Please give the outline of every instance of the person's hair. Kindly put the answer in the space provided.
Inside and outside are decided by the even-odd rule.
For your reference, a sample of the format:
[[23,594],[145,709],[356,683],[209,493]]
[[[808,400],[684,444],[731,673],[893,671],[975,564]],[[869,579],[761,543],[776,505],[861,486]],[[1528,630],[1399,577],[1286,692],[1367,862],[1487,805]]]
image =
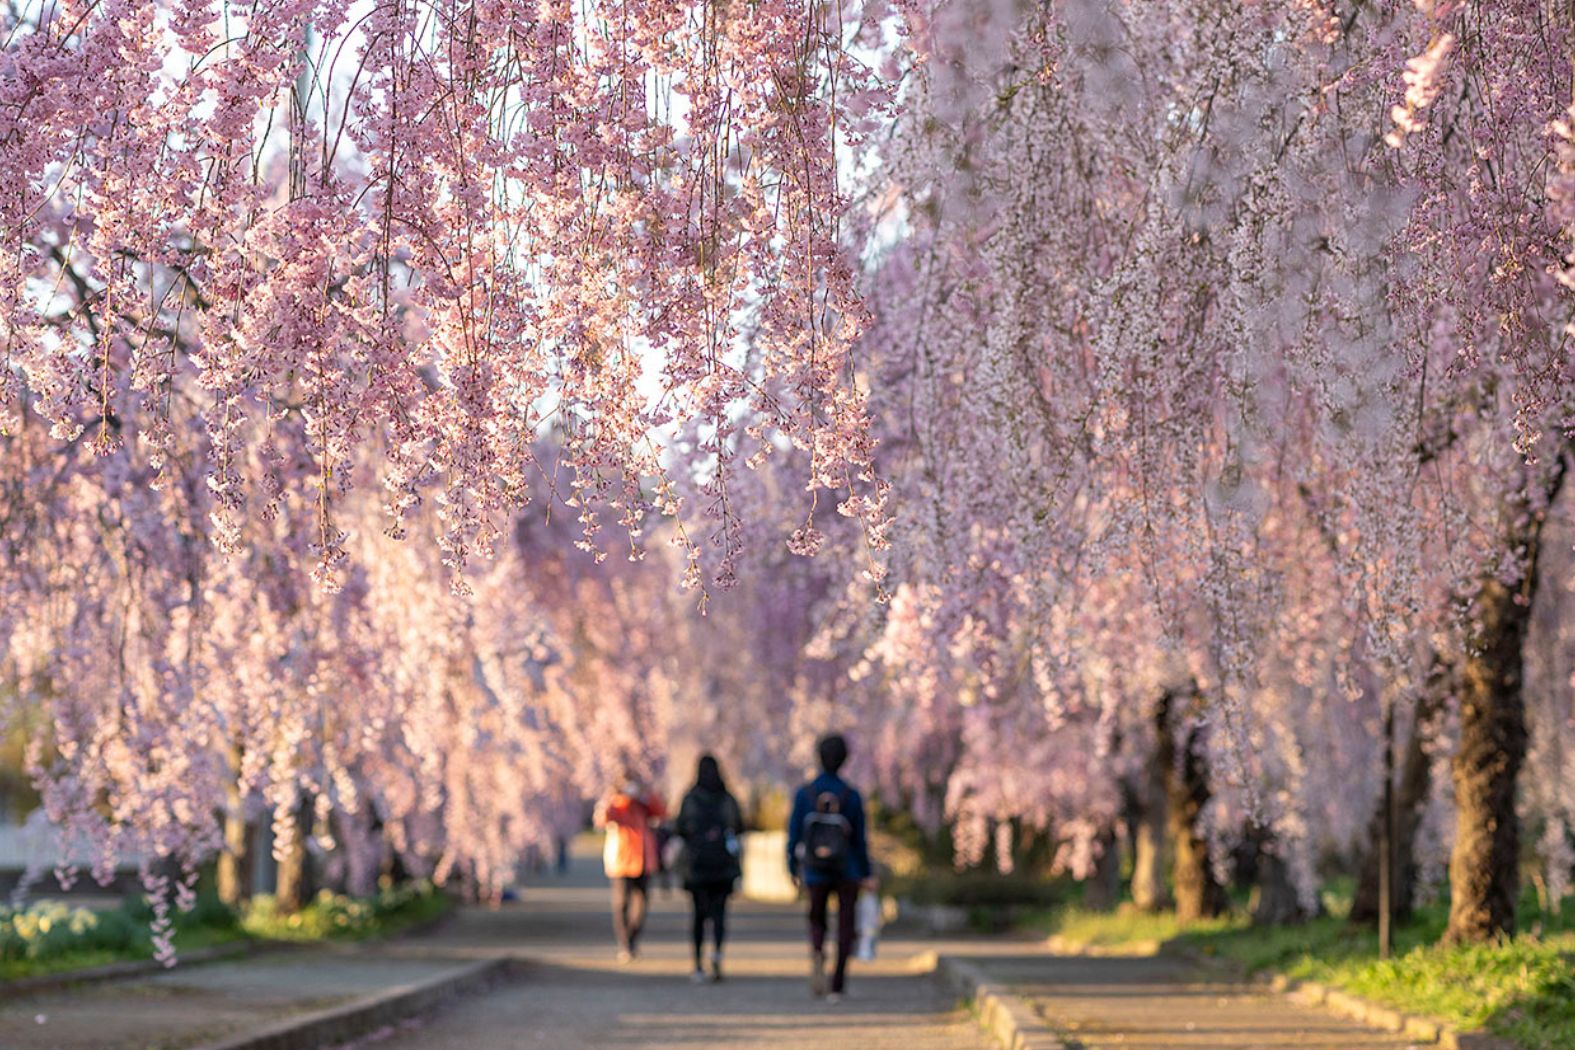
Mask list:
[[697,787],[710,792],[722,793],[726,792],[726,785],[716,758],[710,754],[703,754],[698,763],[696,783]]
[[644,788],[643,780],[634,764],[628,762],[624,762],[614,767],[616,774],[611,784],[611,789],[615,792],[620,792],[627,786],[633,785],[637,790]]
[[848,756],[848,746],[843,736],[835,733],[822,737],[817,746],[817,751],[822,770],[834,774],[838,772],[845,762]]

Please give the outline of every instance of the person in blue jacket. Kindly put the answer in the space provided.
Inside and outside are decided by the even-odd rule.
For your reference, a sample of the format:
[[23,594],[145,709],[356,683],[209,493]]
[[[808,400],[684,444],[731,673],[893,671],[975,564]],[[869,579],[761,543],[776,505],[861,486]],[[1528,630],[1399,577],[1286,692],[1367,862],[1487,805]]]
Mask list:
[[[821,769],[820,774],[797,790],[788,830],[788,866],[795,885],[807,891],[809,899],[808,923],[812,959],[811,990],[835,1003],[844,991],[847,967],[855,941],[856,904],[861,888],[875,889],[867,843],[864,804],[859,792],[839,775],[848,755],[848,745],[840,734],[831,734],[820,740],[817,748]],[[829,984],[826,979],[825,945],[829,901],[834,894],[838,903],[837,956]]]

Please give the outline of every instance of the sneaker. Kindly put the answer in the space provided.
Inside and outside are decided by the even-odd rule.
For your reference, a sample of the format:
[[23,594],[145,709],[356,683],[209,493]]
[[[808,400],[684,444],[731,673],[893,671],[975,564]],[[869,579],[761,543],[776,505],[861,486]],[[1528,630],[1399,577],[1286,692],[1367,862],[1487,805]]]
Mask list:
[[722,962],[721,954],[716,954],[712,956],[711,965],[711,979],[714,983],[723,981]]
[[627,965],[633,962],[634,956],[632,952],[627,949],[620,949],[617,954],[617,962],[622,965]]
[[825,957],[823,951],[812,951],[812,957],[811,982],[810,980],[812,994],[818,997],[826,995],[827,983],[825,971]]
[[843,993],[832,991],[825,996],[825,1000],[828,1004],[833,1005],[840,1003],[843,997]]
[[701,967],[697,966],[693,971],[690,978],[691,982],[696,984],[705,983],[707,979],[705,972]]

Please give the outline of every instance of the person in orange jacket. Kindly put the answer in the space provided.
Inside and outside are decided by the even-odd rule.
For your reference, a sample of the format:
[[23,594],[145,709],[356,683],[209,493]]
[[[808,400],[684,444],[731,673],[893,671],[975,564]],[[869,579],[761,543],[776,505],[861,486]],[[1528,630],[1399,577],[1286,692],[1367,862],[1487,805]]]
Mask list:
[[603,856],[605,873],[612,883],[612,911],[619,961],[626,963],[637,957],[639,937],[646,917],[650,876],[659,869],[658,844],[654,824],[666,816],[666,809],[660,797],[644,788],[636,776],[625,775],[619,788],[598,803],[595,813],[595,825],[606,830]]

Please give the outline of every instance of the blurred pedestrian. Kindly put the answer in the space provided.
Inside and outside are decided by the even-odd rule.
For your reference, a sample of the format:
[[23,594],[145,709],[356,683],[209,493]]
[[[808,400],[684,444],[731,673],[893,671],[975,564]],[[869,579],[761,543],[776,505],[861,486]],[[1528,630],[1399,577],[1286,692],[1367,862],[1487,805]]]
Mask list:
[[[809,899],[808,919],[811,954],[811,987],[813,994],[838,1002],[845,988],[848,961],[853,953],[856,929],[857,904],[861,888],[876,890],[867,845],[864,803],[858,791],[839,775],[848,755],[847,741],[837,733],[821,738],[817,747],[821,773],[797,790],[789,823],[788,865],[795,884],[807,891]],[[828,908],[832,896],[837,900],[836,961],[828,984],[826,973],[825,943],[828,930]]]
[[707,979],[702,958],[708,924],[712,937],[710,980],[721,981],[727,903],[741,874],[740,841],[743,825],[740,807],[727,788],[716,759],[708,754],[699,759],[696,782],[682,801],[675,829],[683,844],[679,854],[684,884],[692,899],[693,979],[698,982]]
[[627,963],[638,957],[638,944],[648,909],[649,878],[658,868],[657,841],[653,825],[667,814],[661,798],[646,789],[636,775],[627,772],[620,780],[619,786],[597,805],[594,817],[595,826],[606,829],[603,858],[605,872],[612,884],[612,912],[620,962]]

